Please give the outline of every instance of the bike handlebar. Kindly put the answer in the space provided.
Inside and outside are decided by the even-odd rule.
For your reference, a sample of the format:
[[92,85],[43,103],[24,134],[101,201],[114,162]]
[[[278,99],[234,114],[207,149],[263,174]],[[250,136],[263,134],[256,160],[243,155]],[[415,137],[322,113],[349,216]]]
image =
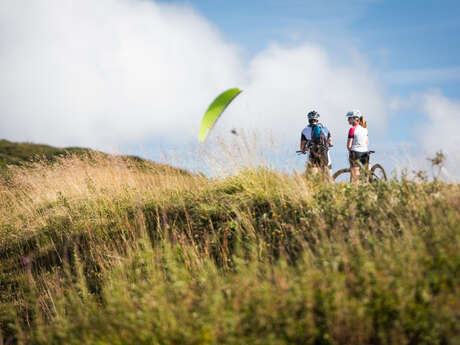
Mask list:
[[[308,151],[302,152],[304,151],[299,151],[299,150],[295,152],[298,154],[306,154],[307,152]],[[366,153],[371,154],[375,153],[375,151],[371,150]],[[330,146],[330,148],[334,147],[335,146]]]

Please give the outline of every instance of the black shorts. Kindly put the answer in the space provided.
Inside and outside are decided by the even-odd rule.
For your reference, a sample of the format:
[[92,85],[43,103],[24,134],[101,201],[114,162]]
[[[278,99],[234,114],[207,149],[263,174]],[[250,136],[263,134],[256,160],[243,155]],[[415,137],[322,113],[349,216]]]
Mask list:
[[310,147],[310,153],[309,157],[310,165],[315,167],[322,168],[327,167],[328,161],[329,161],[327,153],[327,148],[317,146],[315,147]]
[[315,154],[314,152],[310,152],[309,159],[309,165],[313,167],[323,168],[328,167],[328,155],[326,150],[325,152],[324,152],[320,154]]
[[361,163],[361,165],[368,165],[369,163],[369,152],[364,152],[350,151],[349,158],[350,166],[353,167],[359,167]]
[[320,168],[325,167],[328,165],[328,161],[318,157],[314,157],[310,156],[309,159],[309,165],[311,165],[313,167],[318,167]]

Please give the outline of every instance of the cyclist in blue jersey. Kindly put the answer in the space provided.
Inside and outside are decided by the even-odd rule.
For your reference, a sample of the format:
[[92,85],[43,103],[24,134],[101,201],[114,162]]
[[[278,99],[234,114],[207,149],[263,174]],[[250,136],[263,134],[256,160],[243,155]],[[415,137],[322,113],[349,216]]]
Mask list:
[[319,122],[320,114],[314,110],[307,113],[307,116],[309,124],[301,131],[300,150],[303,154],[309,151],[308,168],[312,173],[316,173],[320,169],[326,171],[330,179],[332,179],[332,166],[329,153],[329,147],[333,146],[331,133],[328,128]]

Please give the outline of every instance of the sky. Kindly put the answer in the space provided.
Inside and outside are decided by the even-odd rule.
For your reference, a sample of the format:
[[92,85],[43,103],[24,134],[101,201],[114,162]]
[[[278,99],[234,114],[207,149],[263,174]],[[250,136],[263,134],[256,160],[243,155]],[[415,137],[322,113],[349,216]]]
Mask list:
[[201,117],[212,99],[223,90],[238,86],[244,91],[227,110],[218,123],[209,140],[233,140],[229,131],[233,128],[258,135],[259,144],[274,141],[280,150],[276,161],[278,166],[284,166],[292,160],[298,168],[304,163],[294,156],[307,111],[317,109],[334,136],[333,165],[338,168],[347,165],[345,146],[347,127],[345,112],[357,108],[368,118],[371,147],[377,151],[376,158],[394,168],[401,164],[402,151],[421,160],[439,150],[460,162],[456,149],[460,144],[460,44],[460,3],[456,1],[391,1],[375,0],[325,1],[273,0],[257,1],[190,0],[180,1],[120,0],[36,0],[1,0],[0,5],[0,139],[44,143],[59,146],[85,146],[109,152],[129,153],[160,161],[166,152],[179,152],[181,166],[199,166],[187,151],[201,151],[197,138]]

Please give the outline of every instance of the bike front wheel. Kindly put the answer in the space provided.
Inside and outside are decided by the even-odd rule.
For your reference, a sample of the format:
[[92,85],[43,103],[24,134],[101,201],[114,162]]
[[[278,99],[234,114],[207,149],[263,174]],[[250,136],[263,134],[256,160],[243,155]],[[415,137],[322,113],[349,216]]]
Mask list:
[[333,174],[333,179],[335,182],[339,182],[341,181],[346,182],[350,182],[351,180],[350,170],[349,168],[345,168],[339,170]]
[[370,177],[370,182],[381,181],[387,181],[387,176],[385,171],[383,167],[379,164],[372,165]]

